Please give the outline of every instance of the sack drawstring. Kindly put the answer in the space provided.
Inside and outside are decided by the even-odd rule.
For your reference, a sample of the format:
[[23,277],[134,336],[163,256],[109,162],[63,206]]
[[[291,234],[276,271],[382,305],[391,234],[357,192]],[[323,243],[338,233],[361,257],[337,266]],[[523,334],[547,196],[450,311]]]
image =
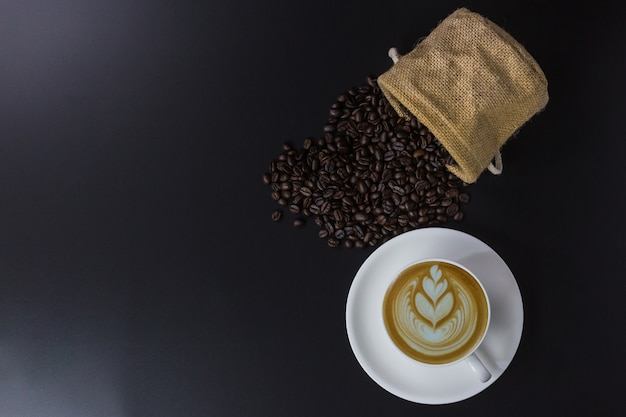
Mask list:
[[388,55],[392,60],[394,64],[399,60],[400,56],[398,52],[397,48],[393,47],[389,49],[388,54]]
[[498,150],[495,155],[493,160],[487,167],[490,172],[494,175],[499,175],[502,173],[503,169],[502,156],[500,151]]

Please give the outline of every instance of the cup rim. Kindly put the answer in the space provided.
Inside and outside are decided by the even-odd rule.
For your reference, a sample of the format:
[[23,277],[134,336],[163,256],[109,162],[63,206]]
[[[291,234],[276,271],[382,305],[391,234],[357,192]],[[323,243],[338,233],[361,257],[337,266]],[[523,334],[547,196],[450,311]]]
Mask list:
[[[405,265],[396,272],[395,276],[387,287],[387,291],[393,286],[399,277],[401,272],[414,265],[427,262],[444,262],[458,267],[470,275],[478,284],[481,289],[486,301],[487,307],[487,323],[481,336],[472,349],[460,358],[450,362],[437,364],[424,362],[414,358],[407,354],[401,349],[396,344],[391,337],[385,325],[386,335],[391,341],[393,346],[406,357],[421,365],[436,368],[447,367],[464,361],[477,351],[482,344],[488,332],[491,321],[491,306],[489,296],[483,284],[477,276],[467,267],[459,263],[459,262],[439,257],[428,257],[413,261]],[[387,297],[385,296],[383,300]]]

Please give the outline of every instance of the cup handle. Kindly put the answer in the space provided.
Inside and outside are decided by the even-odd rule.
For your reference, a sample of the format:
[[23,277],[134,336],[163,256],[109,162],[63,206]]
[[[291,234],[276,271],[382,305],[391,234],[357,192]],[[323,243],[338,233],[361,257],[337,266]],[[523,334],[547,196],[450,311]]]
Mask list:
[[488,381],[492,376],[490,372],[476,354],[477,353],[472,353],[466,360],[468,364],[480,381],[484,383]]

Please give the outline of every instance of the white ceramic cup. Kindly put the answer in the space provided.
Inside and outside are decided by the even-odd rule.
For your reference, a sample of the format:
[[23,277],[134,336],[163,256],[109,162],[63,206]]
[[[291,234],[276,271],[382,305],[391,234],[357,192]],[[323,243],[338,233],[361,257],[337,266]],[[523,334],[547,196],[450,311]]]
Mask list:
[[474,372],[479,381],[486,382],[493,376],[476,353],[489,328],[491,312],[488,294],[479,279],[466,267],[456,262],[440,258],[429,258],[414,262],[401,269],[388,288],[383,304],[383,318],[387,332],[393,343],[402,353],[425,366],[438,367],[448,366],[465,361]]

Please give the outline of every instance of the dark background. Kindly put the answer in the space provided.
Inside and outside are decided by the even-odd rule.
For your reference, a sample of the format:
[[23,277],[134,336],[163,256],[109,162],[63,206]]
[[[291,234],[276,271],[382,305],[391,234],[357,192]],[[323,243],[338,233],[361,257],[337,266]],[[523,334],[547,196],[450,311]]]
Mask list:
[[[459,416],[623,415],[626,411],[624,395],[626,292],[624,245],[625,225],[625,34],[621,2],[569,4],[543,1],[318,1],[312,2],[274,1],[1,0],[0,5],[0,417],[297,416]],[[451,12],[462,5],[489,18],[518,39],[540,63],[549,82],[550,103],[503,148],[504,172],[499,178],[486,173],[469,190],[472,196],[464,222],[447,225],[478,237],[497,251],[515,274],[524,299],[525,327],[517,356],[498,381],[480,394],[457,404],[438,406],[416,405],[387,393],[367,376],[353,356],[345,331],[345,300],[355,272],[373,249],[328,248],[312,223],[302,230],[270,220],[276,205],[260,178],[286,141],[299,145],[306,137],[321,137],[330,105],[338,94],[391,67],[386,51],[394,45],[404,54]]]

